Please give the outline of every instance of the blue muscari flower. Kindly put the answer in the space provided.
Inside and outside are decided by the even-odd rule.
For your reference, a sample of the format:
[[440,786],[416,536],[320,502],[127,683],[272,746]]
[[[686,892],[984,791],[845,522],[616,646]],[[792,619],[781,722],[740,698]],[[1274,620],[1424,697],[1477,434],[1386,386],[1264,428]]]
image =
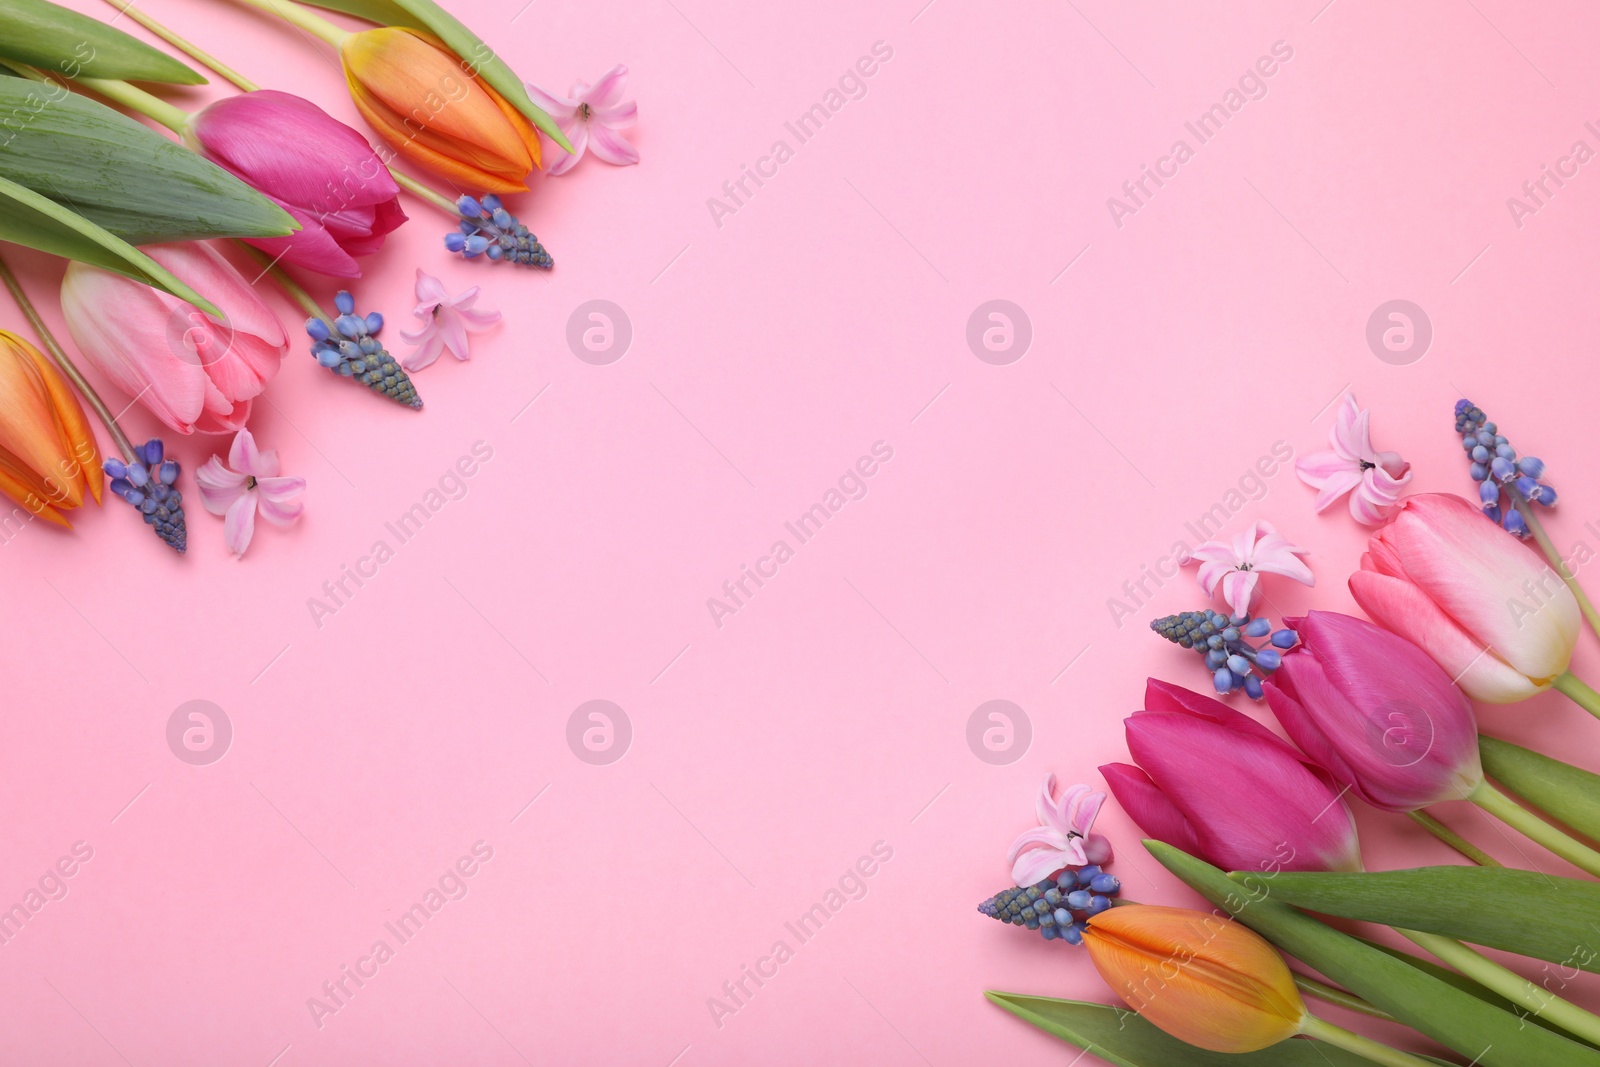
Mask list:
[[549,270],[553,265],[553,260],[534,235],[503,207],[497,195],[489,194],[479,198],[464,195],[457,200],[456,206],[461,218],[457,232],[446,234],[445,243],[448,250],[471,260],[483,256],[493,261],[508,261]]
[[1556,490],[1540,481],[1546,470],[1545,462],[1535,457],[1520,457],[1494,422],[1488,421],[1486,414],[1468,400],[1462,399],[1455,404],[1456,429],[1469,460],[1470,477],[1477,483],[1484,515],[1520,539],[1531,534],[1526,518],[1516,505],[1520,503],[1537,503],[1545,507],[1553,507],[1557,501]]
[[163,541],[181,553],[186,552],[186,526],[181,493],[176,487],[181,470],[177,461],[165,458],[163,442],[158,439],[153,439],[134,449],[134,455],[126,461],[114,458],[105,459],[103,466],[110,480],[111,491],[140,512],[144,520]]
[[382,315],[374,311],[364,316],[356,315],[354,300],[348,291],[341,290],[335,297],[335,305],[339,313],[331,328],[320,318],[307,319],[306,332],[312,338],[311,352],[321,366],[340,376],[353,379],[383,396],[414,409],[421,409],[422,403],[407,373],[375,337],[384,325]]
[[1074,945],[1081,945],[1088,919],[1111,907],[1121,888],[1120,881],[1094,864],[1077,868],[1067,868],[1054,877],[1026,887],[1008,888],[978,905],[979,912],[1000,921],[1038,931],[1045,940],[1059,940]]
[[[1185,612],[1151,621],[1151,629],[1168,640],[1199,653],[1212,676],[1215,689],[1223,696],[1242,688],[1251,699],[1263,698],[1262,678],[1276,671],[1282,665],[1282,651],[1294,646],[1298,638],[1291,629],[1273,629],[1268,619],[1241,615],[1227,616],[1212,610]],[[1258,646],[1251,642],[1262,638],[1268,640]]]

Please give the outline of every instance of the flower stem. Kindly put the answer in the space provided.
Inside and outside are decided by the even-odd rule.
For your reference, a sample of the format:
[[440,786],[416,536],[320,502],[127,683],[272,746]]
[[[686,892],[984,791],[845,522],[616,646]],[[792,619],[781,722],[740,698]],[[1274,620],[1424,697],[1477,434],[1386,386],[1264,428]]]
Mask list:
[[1585,710],[1600,719],[1600,693],[1568,671],[1555,678],[1551,684],[1553,688],[1567,696]]
[[1435,934],[1396,928],[1399,933],[1456,970],[1503,997],[1530,1010],[1534,1015],[1592,1044],[1600,1040],[1600,1017],[1535,985],[1526,979],[1456,940]]
[[1292,971],[1294,984],[1306,995],[1374,1018],[1392,1021],[1393,1016],[1352,993],[1324,983]]
[[1515,508],[1522,516],[1545,557],[1572,593],[1591,629],[1595,634],[1600,635],[1600,613],[1579,584],[1575,575],[1563,560],[1543,527],[1532,506],[1514,486],[1507,486]]
[[398,184],[453,218],[459,220],[460,214],[455,202],[418,181],[389,166],[389,172]]
[[176,47],[244,91],[253,91],[259,88],[242,75],[139,9],[134,0],[105,0],[110,5],[160,38]]
[[1501,863],[1455,832],[1437,819],[1420,810],[1407,813],[1410,817],[1425,829],[1477,865],[1488,867],[1502,867]]
[[270,257],[260,250],[236,238],[236,244],[263,266],[265,273],[269,273],[288,296],[304,310],[310,317],[319,319],[333,329],[333,320],[311,295]]
[[40,316],[8,265],[0,257],[0,279],[5,285],[43,343],[51,358],[89,403],[112,437],[126,460],[135,459],[134,447],[102,399],[73,363]]
[[78,84],[155,121],[182,135],[190,118],[189,113],[125,81],[93,78],[79,78],[73,80]]
[[1600,854],[1522,807],[1505,794],[1484,780],[1466,798],[1503,822],[1589,874],[1600,877]]
[[274,15],[336,47],[340,46],[351,34],[302,5],[291,0],[240,0],[244,3]]
[[1320,1040],[1372,1061],[1385,1067],[1432,1067],[1429,1061],[1383,1044],[1308,1014],[1302,1024],[1301,1032],[1307,1036]]

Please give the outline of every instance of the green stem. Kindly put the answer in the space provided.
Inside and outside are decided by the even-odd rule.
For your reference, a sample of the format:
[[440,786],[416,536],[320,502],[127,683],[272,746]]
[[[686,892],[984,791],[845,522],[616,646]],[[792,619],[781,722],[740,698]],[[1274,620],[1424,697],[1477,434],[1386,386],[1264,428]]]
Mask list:
[[1455,832],[1437,819],[1420,810],[1407,813],[1410,817],[1429,832],[1470,860],[1477,865],[1488,867],[1502,867],[1501,863]]
[[1568,671],[1554,679],[1551,684],[1553,688],[1567,696],[1585,710],[1600,719],[1600,693]]
[[274,15],[338,48],[351,34],[302,5],[291,0],[240,0],[249,5]]
[[1546,533],[1534,509],[1514,486],[1509,486],[1510,494],[1517,511],[1522,515],[1535,540],[1548,561],[1572,593],[1591,629],[1595,634],[1600,635],[1600,614],[1579,584],[1575,575],[1563,560],[1553,543]]
[[1387,1067],[1434,1067],[1430,1062],[1414,1055],[1398,1050],[1308,1014],[1302,1024],[1302,1033]]
[[459,219],[460,214],[455,202],[416,180],[390,167],[389,171],[398,184],[420,198],[428,202],[453,218]]
[[270,257],[260,250],[238,239],[234,242],[262,266],[265,272],[270,274],[288,296],[310,316],[321,320],[333,330],[334,324],[333,320],[309,293]]
[[135,459],[134,447],[102,399],[73,363],[40,316],[8,265],[0,257],[0,277],[56,364],[85,398],[105,426],[126,460]]
[[1600,854],[1522,807],[1484,780],[1466,798],[1503,822],[1589,874],[1600,877]]
[[1399,933],[1456,970],[1488,989],[1528,1009],[1536,1016],[1592,1044],[1600,1040],[1600,1017],[1535,985],[1526,979],[1456,940],[1435,934],[1396,928]]
[[255,91],[259,87],[214,57],[142,11],[136,5],[136,0],[105,0],[110,5],[160,38],[176,47],[212,70],[244,91]]
[[1292,973],[1295,984],[1305,995],[1375,1018],[1392,1021],[1393,1016],[1354,994],[1297,973]]
[[189,113],[125,81],[93,78],[77,78],[76,83],[153,120],[162,124],[182,136],[191,117]]

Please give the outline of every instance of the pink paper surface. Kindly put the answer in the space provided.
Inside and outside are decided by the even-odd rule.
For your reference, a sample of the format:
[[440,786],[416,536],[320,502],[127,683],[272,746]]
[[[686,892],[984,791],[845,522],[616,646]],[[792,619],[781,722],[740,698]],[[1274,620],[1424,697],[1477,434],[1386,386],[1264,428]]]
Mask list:
[[[453,0],[453,9],[526,76],[555,91],[626,61],[642,164],[618,169],[591,158],[511,204],[558,260],[550,275],[447,258],[443,217],[419,202],[356,287],[363,306],[386,311],[397,352],[418,264],[507,315],[464,365],[446,357],[415,378],[427,408],[414,414],[329,377],[297,343],[251,425],[310,486],[298,527],[260,527],[244,562],[232,560],[189,478],[226,439],[167,439],[185,467],[191,551],[179,559],[115,500],[77,515],[71,534],[13,519],[0,530],[9,686],[0,786],[0,905],[63,886],[0,945],[0,1061],[45,1064],[1062,1064],[1078,1053],[984,1002],[984,988],[1110,1000],[1084,954],[987,921],[973,907],[1010,882],[1004,856],[1046,772],[1098,784],[1097,764],[1125,758],[1121,725],[1152,673],[1204,690],[1200,664],[1147,632],[1148,618],[1205,604],[1174,548],[1264,517],[1311,551],[1317,589],[1266,578],[1270,612],[1355,608],[1344,586],[1366,537],[1341,506],[1318,518],[1286,459],[1321,449],[1344,390],[1374,409],[1375,440],[1414,462],[1414,489],[1470,492],[1450,409],[1468,395],[1550,468],[1565,501],[1549,525],[1562,550],[1600,551],[1600,471],[1592,464],[1600,178],[1572,159],[1575,141],[1600,151],[1600,79],[1590,53],[1600,14],[1581,3],[1110,3],[598,3]],[[269,86],[296,90],[359,127],[331,51],[270,18],[221,1],[153,0],[142,6]],[[1488,730],[1600,769],[1600,726],[1559,696],[1483,711]],[[1140,850],[1137,830],[1113,803],[1101,818],[1130,898],[1193,901]],[[1358,811],[1371,867],[1449,862],[1452,855],[1404,819]],[[1508,863],[1567,869],[1458,804],[1441,814]],[[975,708],[999,699],[1022,709],[1012,749],[987,762],[968,744]],[[1368,344],[1369,319],[1396,299],[1422,310],[1432,340],[1393,350]],[[221,758],[199,766],[176,756],[192,700],[232,733]],[[625,352],[583,349],[590,301],[607,301]],[[57,262],[17,253],[27,285],[52,311]],[[1547,166],[1566,175],[1525,211],[1507,206]],[[390,527],[420,503],[427,519],[403,538]],[[418,903],[428,916],[402,940],[393,926]],[[137,437],[162,429],[137,407],[126,416]],[[190,107],[223,89],[168,93]],[[1600,675],[1592,638],[1576,666]],[[1221,104],[1206,140],[1189,128]],[[262,281],[286,323],[300,315]]]

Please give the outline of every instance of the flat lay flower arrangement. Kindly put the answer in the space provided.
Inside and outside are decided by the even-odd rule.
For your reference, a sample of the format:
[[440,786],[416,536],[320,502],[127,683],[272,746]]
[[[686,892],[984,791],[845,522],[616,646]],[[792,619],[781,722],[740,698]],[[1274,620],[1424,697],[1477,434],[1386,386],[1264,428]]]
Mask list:
[[[987,998],[1023,1020],[1122,1067],[1229,1064],[1600,1065],[1600,1018],[1568,997],[1580,972],[1599,970],[1600,858],[1600,775],[1484,733],[1473,703],[1511,704],[1554,689],[1600,718],[1600,697],[1569,666],[1579,640],[1600,640],[1600,617],[1540,521],[1557,500],[1541,459],[1522,455],[1483,410],[1463,398],[1453,413],[1472,496],[1407,492],[1413,471],[1397,452],[1376,450],[1372,414],[1347,395],[1338,409],[1328,451],[1302,456],[1296,471],[1315,499],[1192,550],[1199,589],[1216,604],[1149,622],[1152,631],[1202,660],[1151,653],[1174,680],[1151,678],[1124,729],[1129,760],[1098,767],[1107,789],[1046,778],[1032,820],[1004,854],[1013,884],[978,905],[979,913],[1046,941],[1082,948],[1114,998],[1105,1004],[994,990]],[[1305,554],[1278,528],[1305,523],[1313,511],[1373,528],[1358,570],[1342,578],[1368,619],[1316,608],[1273,623],[1262,610],[1263,589],[1280,580],[1317,584]],[[1093,830],[1098,813],[1113,800],[1144,833],[1140,847],[1212,905],[1210,911],[1129,899],[1115,870],[1116,843]],[[1352,809],[1361,805],[1413,821],[1458,852],[1460,863],[1395,870],[1368,870]],[[1540,849],[1576,867],[1579,878],[1505,866],[1428,810],[1451,800],[1477,805],[1531,868]],[[1386,1023],[1384,1042],[1312,1012],[1317,1002]],[[1414,1029],[1436,1056],[1396,1048],[1393,1023]],[[1225,700],[1267,708],[1281,733]]]
[[[262,518],[278,526],[295,522],[304,508],[305,479],[282,471],[274,450],[251,433],[251,414],[293,350],[310,359],[331,384],[343,378],[392,403],[397,419],[425,407],[413,377],[444,354],[467,361],[473,334],[494,328],[502,313],[481,304],[477,285],[453,293],[423,266],[415,268],[415,293],[400,301],[417,326],[397,330],[407,350],[391,352],[382,306],[397,295],[361,292],[362,258],[378,255],[414,205],[443,216],[438,254],[514,270],[551,271],[555,259],[518,215],[532,173],[568,174],[587,153],[613,166],[639,162],[627,133],[638,117],[622,64],[560,96],[521,79],[486,43],[432,0],[324,0],[318,5],[375,25],[350,30],[295,0],[238,0],[301,30],[307,46],[332,50],[366,130],[352,128],[303,96],[258,84],[138,8],[113,0],[105,22],[43,0],[0,0],[0,110],[11,117],[0,131],[0,275],[16,308],[11,322],[0,316],[0,490],[37,519],[70,528],[72,511],[112,495],[132,507],[163,542],[184,553],[191,530],[184,496],[193,487],[233,555],[244,556]],[[4,257],[7,242],[68,260],[57,298],[70,338],[50,331],[34,302],[47,296],[11,269]],[[178,435],[217,435],[216,453],[188,478],[159,437],[135,444],[117,419],[136,403]],[[213,72],[238,92],[192,111],[180,105],[183,88],[208,81],[188,60]],[[303,324],[284,323],[251,279],[276,287],[305,314]],[[182,60],[110,24],[124,15],[186,57]],[[309,291],[330,279],[349,285],[320,299]],[[103,452],[91,414],[113,447]]]

